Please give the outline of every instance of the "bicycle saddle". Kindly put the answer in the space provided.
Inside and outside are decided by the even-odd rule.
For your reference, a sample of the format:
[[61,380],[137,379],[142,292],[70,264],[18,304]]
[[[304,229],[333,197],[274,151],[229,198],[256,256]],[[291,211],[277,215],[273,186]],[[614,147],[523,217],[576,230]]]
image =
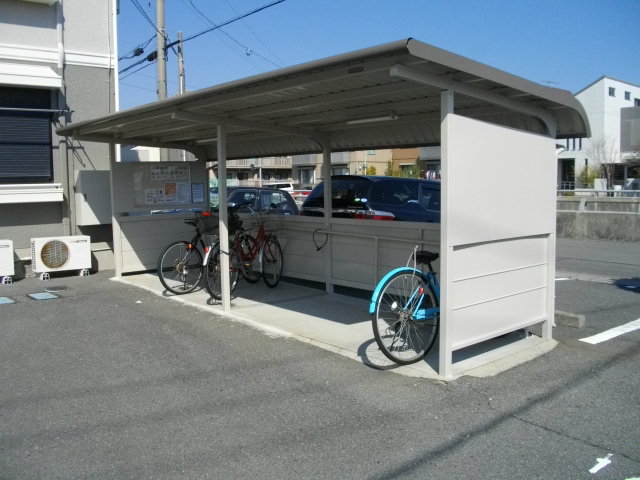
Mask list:
[[429,264],[439,258],[439,253],[437,253],[421,250],[423,251],[417,251],[416,254],[416,263],[421,264]]
[[185,219],[183,223],[191,225],[195,227],[197,222],[196,220],[192,219]]

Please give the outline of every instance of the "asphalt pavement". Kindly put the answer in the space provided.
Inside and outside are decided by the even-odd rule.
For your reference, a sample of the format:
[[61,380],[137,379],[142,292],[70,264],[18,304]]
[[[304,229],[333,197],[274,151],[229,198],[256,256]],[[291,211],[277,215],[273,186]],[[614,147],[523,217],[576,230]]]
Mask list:
[[[640,330],[631,331],[592,345],[581,340],[640,318],[640,247],[632,244],[561,240],[557,243],[557,309],[585,315],[586,325],[581,329],[559,325],[553,332],[560,345],[547,354],[495,376],[484,378],[462,377],[451,383],[397,375],[372,368],[291,338],[273,337],[247,326],[110,279],[113,272],[101,272],[88,277],[60,276],[46,282],[30,277],[0,288],[0,296],[14,302],[0,305],[0,479],[85,478],[264,478],[389,479],[393,478],[622,479],[640,477],[640,420],[638,398],[640,387]],[[27,294],[54,294],[57,298],[35,300]]]

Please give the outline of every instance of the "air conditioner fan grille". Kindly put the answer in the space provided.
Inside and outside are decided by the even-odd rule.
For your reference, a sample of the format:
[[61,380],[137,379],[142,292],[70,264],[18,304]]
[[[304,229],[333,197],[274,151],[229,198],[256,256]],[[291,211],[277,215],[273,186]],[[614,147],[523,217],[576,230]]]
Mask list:
[[69,249],[65,242],[58,240],[50,240],[43,245],[40,255],[41,260],[47,268],[56,269],[60,268],[66,264],[69,258]]

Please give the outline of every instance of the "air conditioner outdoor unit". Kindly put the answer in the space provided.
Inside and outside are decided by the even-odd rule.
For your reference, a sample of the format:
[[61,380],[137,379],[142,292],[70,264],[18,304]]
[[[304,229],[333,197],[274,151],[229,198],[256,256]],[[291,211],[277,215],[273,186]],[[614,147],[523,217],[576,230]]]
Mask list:
[[40,274],[51,272],[74,270],[80,270],[81,275],[87,274],[91,266],[91,244],[89,236],[67,236],[63,237],[53,237],[31,238],[31,258],[32,262],[31,266],[33,273]]
[[13,242],[10,240],[0,240],[0,283],[11,283],[11,277],[15,274],[14,265],[14,261]]

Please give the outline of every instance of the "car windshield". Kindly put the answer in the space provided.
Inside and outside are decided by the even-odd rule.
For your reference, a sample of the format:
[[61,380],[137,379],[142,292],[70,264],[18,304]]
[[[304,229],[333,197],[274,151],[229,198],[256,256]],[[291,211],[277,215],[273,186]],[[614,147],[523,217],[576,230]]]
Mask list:
[[[332,179],[332,208],[362,208],[363,203],[366,202],[370,194],[373,182],[365,178],[349,178],[347,179]],[[323,207],[324,195],[323,184],[320,184],[309,196],[305,203],[305,207]]]

